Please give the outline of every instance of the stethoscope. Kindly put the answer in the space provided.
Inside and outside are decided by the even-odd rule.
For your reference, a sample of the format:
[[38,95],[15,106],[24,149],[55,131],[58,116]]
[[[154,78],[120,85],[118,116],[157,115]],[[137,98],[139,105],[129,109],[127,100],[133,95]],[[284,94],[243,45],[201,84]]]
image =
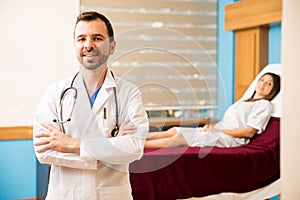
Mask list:
[[[73,78],[71,82],[71,83],[70,87],[69,87],[64,90],[63,91],[60,97],[60,120],[58,119],[53,119],[53,122],[58,123],[61,127],[62,130],[65,134],[65,131],[64,124],[71,121],[71,117],[73,113],[75,106],[75,105],[77,98],[77,90],[73,85],[75,80],[79,73],[78,71]],[[63,103],[64,99],[66,96],[67,92],[71,92],[69,91],[73,90],[73,94],[72,96],[74,101],[73,102],[70,114],[69,115],[66,120],[63,120]],[[119,118],[118,111],[118,104],[116,92],[116,87],[113,87],[114,94],[115,98],[116,116],[116,123],[115,127],[111,132],[111,136],[113,137],[117,136],[118,132],[119,132],[118,119]],[[111,72],[111,73],[114,79],[114,75],[112,71]]]

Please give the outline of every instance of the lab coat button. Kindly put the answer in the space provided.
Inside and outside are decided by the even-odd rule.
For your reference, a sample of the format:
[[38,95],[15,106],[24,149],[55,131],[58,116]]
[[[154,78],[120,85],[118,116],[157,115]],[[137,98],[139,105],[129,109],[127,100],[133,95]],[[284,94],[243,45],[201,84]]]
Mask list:
[[85,133],[88,135],[92,134],[91,133],[91,131],[89,130]]

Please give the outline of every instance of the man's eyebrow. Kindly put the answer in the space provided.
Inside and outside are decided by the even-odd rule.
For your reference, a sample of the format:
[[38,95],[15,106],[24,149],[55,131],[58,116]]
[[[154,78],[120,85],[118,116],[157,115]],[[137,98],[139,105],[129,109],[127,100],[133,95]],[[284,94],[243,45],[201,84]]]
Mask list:
[[[101,38],[105,38],[105,36],[99,33],[95,34],[92,34],[93,37],[98,36],[103,37]],[[86,37],[88,35],[84,34],[79,34],[81,35],[76,36],[76,38],[82,37]]]
[[82,34],[81,35],[77,35],[76,38],[83,37],[86,35]]
[[96,36],[97,37],[106,38],[104,35],[100,34],[94,34],[91,36],[95,37]]

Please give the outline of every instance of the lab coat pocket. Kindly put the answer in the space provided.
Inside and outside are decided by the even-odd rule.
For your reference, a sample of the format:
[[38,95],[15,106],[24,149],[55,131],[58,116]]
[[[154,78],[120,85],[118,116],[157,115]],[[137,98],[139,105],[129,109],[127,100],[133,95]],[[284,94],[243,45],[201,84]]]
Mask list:
[[116,121],[113,119],[102,119],[103,129],[106,136],[107,137],[111,137],[111,132],[116,126]]
[[47,195],[46,200],[62,200],[71,199],[69,200],[73,199],[73,190],[72,188],[64,189],[53,188],[49,188],[48,191]]
[[125,184],[125,185],[118,186],[102,187],[98,190],[98,199],[105,200],[121,200],[119,199],[126,200],[133,200],[132,196],[131,195],[131,187],[129,184]]

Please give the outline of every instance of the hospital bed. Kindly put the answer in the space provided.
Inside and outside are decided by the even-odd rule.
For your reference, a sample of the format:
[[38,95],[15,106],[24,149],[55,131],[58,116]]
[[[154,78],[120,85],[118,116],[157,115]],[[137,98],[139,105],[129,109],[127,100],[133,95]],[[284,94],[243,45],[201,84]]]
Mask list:
[[[241,147],[227,148],[220,148],[214,147],[210,148],[190,147],[162,148],[149,148],[144,150],[144,154],[141,160],[136,161],[130,165],[130,176],[132,187],[132,193],[135,200],[160,200],[193,199],[206,200],[210,199],[231,200],[235,199],[260,200],[267,199],[280,193],[280,178],[279,145],[280,129],[281,107],[281,92],[273,101],[273,114],[265,131],[251,139],[250,143]],[[245,92],[244,97],[252,96],[256,83],[260,76],[267,72],[272,72],[281,75],[281,64],[270,64],[263,69]]]

